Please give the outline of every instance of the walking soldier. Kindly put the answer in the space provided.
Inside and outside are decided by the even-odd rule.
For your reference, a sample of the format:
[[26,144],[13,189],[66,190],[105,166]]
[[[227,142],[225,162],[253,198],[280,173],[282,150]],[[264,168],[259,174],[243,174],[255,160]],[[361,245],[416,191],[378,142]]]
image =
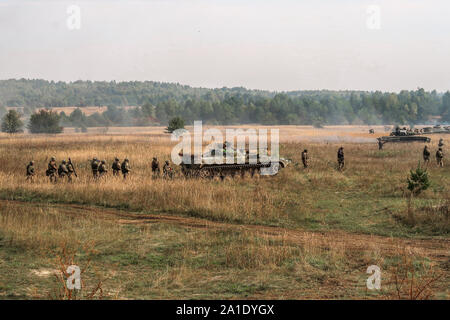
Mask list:
[[56,183],[57,179],[56,175],[57,173],[56,157],[51,157],[50,161],[48,164],[48,168],[46,172],[46,176],[48,176],[50,181]]
[[26,168],[26,180],[32,182],[34,182],[33,181],[35,174],[34,165],[34,161],[30,161]]
[[344,152],[344,148],[342,147],[341,146],[338,150],[337,156],[338,162],[338,168],[339,170],[343,170],[345,166]]
[[121,170],[121,165],[119,160],[116,156],[115,160],[112,165],[113,175],[114,176],[118,176]]

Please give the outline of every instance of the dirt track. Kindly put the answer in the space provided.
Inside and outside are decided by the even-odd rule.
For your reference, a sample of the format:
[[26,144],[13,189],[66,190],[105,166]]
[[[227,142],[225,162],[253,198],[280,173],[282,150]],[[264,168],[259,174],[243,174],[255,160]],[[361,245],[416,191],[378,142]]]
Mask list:
[[178,225],[193,228],[218,229],[231,229],[262,236],[269,237],[300,244],[304,244],[313,242],[317,245],[325,247],[342,247],[348,250],[372,250],[387,253],[403,249],[441,261],[450,261],[450,239],[405,239],[350,233],[337,230],[322,232],[313,232],[294,229],[256,225],[243,225],[209,221],[205,219],[168,215],[135,213],[121,210],[70,204],[56,204],[34,203],[18,201],[0,200],[0,208],[4,206],[44,206],[54,208],[65,214],[110,220],[123,224],[138,224],[161,223]]

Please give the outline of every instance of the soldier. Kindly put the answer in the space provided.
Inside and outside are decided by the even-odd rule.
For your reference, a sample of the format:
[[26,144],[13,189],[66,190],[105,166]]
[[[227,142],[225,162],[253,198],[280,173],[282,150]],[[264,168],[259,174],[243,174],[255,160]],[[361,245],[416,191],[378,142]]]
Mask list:
[[378,139],[378,144],[379,150],[382,150],[384,144],[382,140],[379,138]]
[[438,147],[441,148],[444,146],[443,140],[441,137],[439,141]]
[[102,160],[98,167],[99,178],[100,177],[102,177],[106,175],[108,171],[106,167],[106,161],[104,160]]
[[121,165],[121,169],[123,176],[123,177],[125,180],[127,176],[131,170],[129,163],[129,160],[126,158],[125,158]]
[[68,174],[67,172],[68,182],[72,182],[72,175],[75,174],[76,176],[75,170],[73,164],[70,159],[69,157],[69,160],[67,164],[67,166]]
[[63,179],[68,175],[68,170],[66,165],[66,161],[64,160],[61,161],[63,162],[59,165],[58,170],[58,176]]
[[228,146],[228,143],[229,142],[225,141],[222,146],[222,148],[224,152],[225,154]]
[[121,169],[121,164],[118,158],[116,156],[115,160],[112,165],[113,175],[114,176],[118,176]]
[[425,146],[423,151],[423,155],[424,163],[427,164],[430,162],[430,156],[431,154],[428,148],[428,146]]
[[92,173],[94,178],[95,180],[98,176],[98,171],[99,163],[97,159],[97,158],[94,157],[91,163],[91,164]]
[[232,152],[232,144],[227,141],[225,141],[222,146],[223,152],[223,156],[226,158],[222,161],[225,161],[227,156],[228,149],[230,149]]
[[34,161],[30,161],[26,168],[26,180],[32,182],[34,182],[33,181],[35,174],[34,165]]
[[159,176],[160,174],[160,168],[159,163],[156,157],[153,157],[152,164],[151,163],[152,173],[154,178]]
[[339,170],[343,170],[345,165],[344,154],[344,148],[342,147],[341,146],[338,150],[337,156],[338,160],[338,168]]
[[46,175],[49,177],[50,181],[56,183],[57,179],[56,175],[57,171],[56,159],[55,157],[51,157],[50,161],[48,164],[48,168],[46,172]]
[[307,168],[309,164],[309,157],[307,149],[306,149],[302,152],[301,156],[303,165],[304,165],[304,168]]
[[163,168],[163,178],[168,178],[172,179],[173,177],[173,169],[170,167],[169,162],[170,161],[166,160],[164,165]]
[[437,164],[439,167],[443,167],[443,157],[444,157],[443,153],[442,148],[439,148],[437,152],[436,151],[436,156]]

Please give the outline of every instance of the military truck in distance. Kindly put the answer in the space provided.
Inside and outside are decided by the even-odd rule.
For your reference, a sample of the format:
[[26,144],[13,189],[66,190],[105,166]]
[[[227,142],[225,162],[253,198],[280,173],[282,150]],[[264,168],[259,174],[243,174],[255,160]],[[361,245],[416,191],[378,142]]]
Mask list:
[[446,126],[436,125],[432,127],[426,127],[422,129],[424,133],[435,134],[450,133],[450,126]]

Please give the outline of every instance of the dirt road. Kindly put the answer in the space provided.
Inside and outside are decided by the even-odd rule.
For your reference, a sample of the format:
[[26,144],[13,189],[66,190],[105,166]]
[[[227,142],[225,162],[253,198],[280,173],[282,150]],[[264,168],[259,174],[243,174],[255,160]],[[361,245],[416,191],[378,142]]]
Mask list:
[[146,214],[106,208],[72,204],[52,204],[4,200],[0,200],[0,209],[4,206],[14,206],[25,207],[35,206],[54,208],[63,214],[115,221],[121,224],[144,224],[159,223],[172,224],[192,228],[217,229],[230,229],[294,243],[301,245],[309,243],[324,247],[334,247],[339,246],[349,250],[365,250],[369,249],[380,251],[380,253],[397,252],[404,249],[408,251],[442,261],[450,261],[450,239],[441,238],[437,239],[407,239],[386,237],[363,234],[349,233],[338,230],[334,230],[323,232],[314,232],[297,229],[245,224],[233,224],[221,222],[216,222],[198,218],[159,214]]

